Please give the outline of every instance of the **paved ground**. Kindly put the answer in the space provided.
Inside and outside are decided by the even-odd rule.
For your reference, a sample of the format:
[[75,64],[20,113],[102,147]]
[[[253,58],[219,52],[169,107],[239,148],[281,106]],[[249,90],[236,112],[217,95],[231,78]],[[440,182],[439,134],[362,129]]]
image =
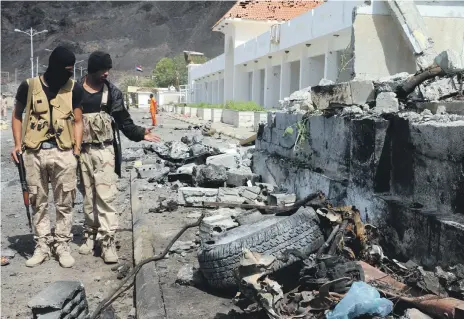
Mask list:
[[[26,268],[24,263],[28,255],[32,254],[34,247],[32,237],[29,233],[22,200],[17,170],[10,159],[9,153],[13,145],[10,129],[1,131],[1,200],[2,221],[1,244],[2,250],[8,248],[17,251],[16,256],[10,260],[10,264],[1,268],[2,290],[2,309],[1,318],[23,318],[30,317],[30,311],[27,307],[28,300],[55,280],[79,280],[83,282],[88,296],[89,305],[92,311],[113,287],[119,283],[115,273],[100,258],[78,255],[77,249],[82,240],[82,198],[78,195],[75,211],[73,230],[74,238],[72,245],[73,254],[76,258],[76,265],[70,269],[62,269],[56,260],[51,260],[36,268]],[[231,296],[217,296],[211,291],[176,285],[175,281],[178,271],[185,263],[196,264],[196,252],[192,251],[184,255],[172,255],[156,264],[160,277],[160,285],[162,289],[166,318],[243,318],[232,313]],[[194,221],[186,215],[193,211],[184,208],[172,213],[154,214],[147,212],[159,196],[177,196],[168,186],[160,186],[151,191],[147,190],[143,193],[144,212],[149,223],[153,225],[156,251],[160,252],[170,240],[173,235],[185,224]],[[119,251],[122,261],[132,263],[132,237],[129,188],[129,172],[124,170],[123,176],[118,185],[120,192],[117,205],[120,212],[120,228],[117,237],[120,246]],[[184,135],[188,133],[187,128],[189,124],[169,117],[161,113],[158,120],[161,125],[157,130],[164,140],[179,140]],[[126,318],[133,307],[132,290],[131,288],[113,305],[119,318]],[[131,112],[135,121],[140,124],[149,125],[150,121],[145,110],[135,110]],[[206,143],[217,146],[224,146],[228,144],[235,144],[237,140],[229,139],[206,139]],[[123,138],[124,150],[141,148],[143,143],[135,143]],[[196,230],[190,230],[181,240],[194,240]]]

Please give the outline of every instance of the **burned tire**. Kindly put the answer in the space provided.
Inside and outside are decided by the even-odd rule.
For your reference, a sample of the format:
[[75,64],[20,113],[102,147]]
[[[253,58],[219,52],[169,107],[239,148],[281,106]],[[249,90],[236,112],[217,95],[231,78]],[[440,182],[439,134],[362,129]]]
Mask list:
[[226,236],[221,237],[214,242],[202,243],[198,254],[198,258],[201,271],[211,287],[223,289],[236,288],[237,284],[235,272],[239,265],[243,249],[247,247],[250,251],[273,256],[277,259],[273,262],[271,272],[273,272],[290,265],[297,261],[298,257],[287,251],[295,250],[306,256],[315,251],[324,244],[324,238],[319,226],[318,216],[312,208],[300,208],[293,216],[283,217],[269,216],[268,218],[253,224],[241,226],[228,231]]

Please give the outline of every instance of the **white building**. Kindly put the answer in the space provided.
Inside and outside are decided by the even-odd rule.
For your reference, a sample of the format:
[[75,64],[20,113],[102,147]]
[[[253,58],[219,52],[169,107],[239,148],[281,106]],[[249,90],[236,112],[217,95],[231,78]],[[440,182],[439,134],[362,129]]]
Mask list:
[[[372,79],[404,72],[414,73],[417,69],[413,48],[408,42],[406,30],[402,29],[392,15],[388,5],[385,1],[328,1],[249,1],[237,2],[225,16],[213,26],[213,31],[222,32],[225,37],[223,54],[201,65],[190,64],[188,73],[189,87],[188,102],[222,103],[229,100],[253,101],[267,108],[277,107],[279,99],[289,96],[291,92],[310,86],[317,85],[322,78],[340,82],[355,78]],[[453,49],[464,56],[464,1],[422,1],[415,3],[427,29],[428,35],[434,42],[434,49],[438,52],[448,49]]]

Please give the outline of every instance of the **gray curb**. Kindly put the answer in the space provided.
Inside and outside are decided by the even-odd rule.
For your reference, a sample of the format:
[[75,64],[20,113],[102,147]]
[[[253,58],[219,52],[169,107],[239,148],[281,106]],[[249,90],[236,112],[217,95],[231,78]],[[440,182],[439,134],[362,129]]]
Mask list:
[[[135,294],[136,316],[139,319],[157,319],[166,318],[166,309],[165,311],[163,296],[158,273],[155,262],[151,262],[143,266],[135,277]],[[145,259],[151,257],[155,254],[153,244],[153,230],[143,217],[142,206],[140,201],[138,188],[139,182],[136,178],[135,168],[131,170],[130,186],[132,219],[134,254],[134,264],[136,265]]]

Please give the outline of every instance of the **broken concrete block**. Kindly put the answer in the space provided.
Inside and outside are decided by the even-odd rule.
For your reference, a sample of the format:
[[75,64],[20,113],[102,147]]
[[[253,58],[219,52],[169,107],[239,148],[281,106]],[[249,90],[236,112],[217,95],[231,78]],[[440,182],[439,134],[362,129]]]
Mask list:
[[331,103],[346,105],[352,105],[353,103],[350,84],[349,82],[344,82],[331,85],[320,86],[315,86],[311,88],[311,95],[313,104],[316,109],[321,110],[329,108]]
[[376,106],[371,110],[375,113],[378,114],[389,113],[398,112],[399,110],[399,103],[397,98],[396,97],[396,93],[392,92],[383,92],[378,94],[376,101]]
[[181,142],[185,144],[191,146],[189,145],[193,144],[192,136],[190,135],[186,135],[181,138]]
[[238,188],[232,188],[220,187],[218,191],[218,202],[236,203],[240,204],[244,203],[245,199],[240,195],[241,189],[237,187]]
[[201,205],[205,202],[217,202],[218,189],[207,188],[193,187],[182,187],[178,189],[179,199],[179,204],[184,205]]
[[362,105],[366,103],[375,101],[375,92],[374,85],[372,81],[364,80],[365,81],[358,80],[354,80],[349,82],[351,91],[352,100],[353,104]]
[[169,156],[170,148],[166,143],[154,143],[150,145],[149,144],[148,148],[157,154],[162,157],[166,157]]
[[192,265],[188,264],[186,264],[178,271],[177,276],[176,283],[182,285],[194,286],[198,285],[202,283],[203,279],[201,272]]
[[193,171],[196,166],[194,163],[191,163],[187,164],[178,168],[176,171],[177,174],[180,174],[193,175]]
[[259,176],[253,173],[252,172],[250,167],[243,167],[243,166],[239,168],[234,168],[227,171],[227,182],[226,182],[228,186],[235,186],[235,187],[247,185],[247,181],[250,180],[253,182],[257,182],[259,178]]
[[249,200],[256,200],[260,194],[261,192],[261,188],[257,186],[251,186],[253,187],[249,187],[243,188],[243,191],[241,192],[241,196]]
[[449,49],[448,50],[441,52],[434,60],[435,64],[436,64],[441,67],[441,69],[447,73],[452,73],[459,72],[464,70],[464,63],[462,55],[458,54],[455,50]]
[[219,166],[221,165],[229,169],[237,167],[237,166],[239,162],[239,157],[238,153],[233,153],[235,154],[222,154],[214,156],[208,157],[206,160],[206,164],[211,164]]
[[296,200],[296,195],[294,194],[274,194],[276,193],[268,195],[268,199],[269,205],[278,206],[284,205],[285,206],[290,206],[294,204]]
[[161,171],[165,168],[167,168],[163,166],[158,164],[149,164],[145,165],[142,165],[136,168],[137,173],[137,177],[140,179],[144,179],[155,178],[159,176]]
[[193,178],[196,185],[202,187],[210,187],[214,188],[223,186],[228,177],[225,166],[218,166],[211,164],[206,165],[195,166],[193,169]]
[[145,154],[144,150],[142,148],[136,149],[132,149],[128,148],[123,150],[125,151],[123,152],[122,153],[122,160],[125,161],[134,161],[139,159],[143,157]]
[[193,156],[197,156],[201,154],[203,154],[207,152],[207,148],[204,145],[200,144],[195,144],[190,147],[190,155]]
[[246,159],[242,161],[242,165],[247,167],[251,167],[252,163],[250,159]]
[[78,281],[56,281],[43,290],[28,302],[28,307],[32,309],[33,318],[70,318],[87,318],[89,314],[88,306],[84,287],[82,283]]
[[267,115],[267,127],[271,128],[276,126],[275,121],[275,112],[268,112]]
[[413,308],[406,310],[404,315],[400,318],[405,319],[431,319],[433,318],[425,314],[417,309]]
[[402,72],[391,76],[381,78],[378,80],[374,81],[374,85],[376,93],[378,94],[381,92],[396,92],[399,86],[403,84],[408,78],[410,74],[406,72]]
[[421,92],[424,99],[431,101],[436,101],[455,95],[459,94],[458,83],[457,75],[453,77],[441,78],[437,80],[433,79],[426,81],[419,86]]
[[189,147],[183,143],[181,142],[175,141],[173,142],[172,142],[170,150],[169,155],[172,159],[177,160],[184,159],[189,157]]

